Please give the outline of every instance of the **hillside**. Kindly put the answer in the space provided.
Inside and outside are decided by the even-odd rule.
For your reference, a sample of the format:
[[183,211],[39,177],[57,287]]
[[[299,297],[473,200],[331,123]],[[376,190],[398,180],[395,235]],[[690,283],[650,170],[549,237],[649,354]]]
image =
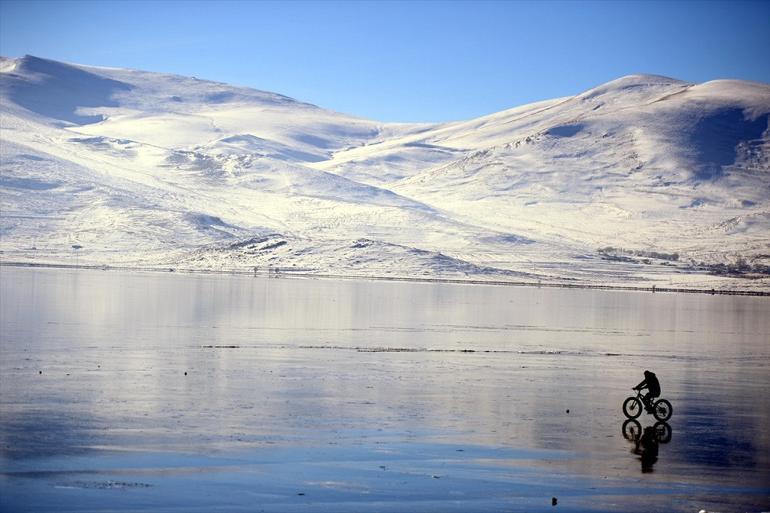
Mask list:
[[627,76],[574,96],[531,104],[468,121],[428,125],[379,123],[333,112],[277,94],[186,77],[122,69],[79,66],[28,56],[0,61],[0,239],[3,261],[240,270],[272,267],[321,274],[521,280],[561,283],[770,289],[770,85],[728,80],[694,84],[652,75]]

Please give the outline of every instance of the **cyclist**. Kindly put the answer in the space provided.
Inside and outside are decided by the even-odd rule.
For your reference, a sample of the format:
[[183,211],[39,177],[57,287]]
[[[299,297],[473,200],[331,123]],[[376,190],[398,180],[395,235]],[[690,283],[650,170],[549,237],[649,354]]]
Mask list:
[[653,410],[652,406],[654,397],[655,398],[661,395],[661,390],[659,382],[655,374],[649,370],[645,370],[644,373],[645,379],[635,387],[632,388],[635,390],[640,391],[647,388],[649,392],[641,397],[645,405],[647,412],[652,412]]

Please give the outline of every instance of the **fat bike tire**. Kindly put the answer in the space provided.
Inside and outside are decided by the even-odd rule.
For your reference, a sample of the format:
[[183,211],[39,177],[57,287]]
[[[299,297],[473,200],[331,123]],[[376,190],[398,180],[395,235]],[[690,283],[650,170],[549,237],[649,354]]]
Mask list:
[[665,422],[660,421],[655,424],[654,427],[657,439],[661,444],[665,444],[670,442],[672,437],[672,430],[669,424]]
[[640,438],[642,431],[641,425],[637,420],[633,419],[627,419],[622,426],[622,433],[624,438],[630,442],[636,442]]
[[643,410],[643,406],[641,402],[635,397],[629,397],[624,401],[622,409],[626,417],[633,419],[639,417]]
[[669,401],[665,399],[660,399],[654,404],[653,409],[653,414],[656,419],[660,421],[664,422],[671,418],[673,412],[672,407]]

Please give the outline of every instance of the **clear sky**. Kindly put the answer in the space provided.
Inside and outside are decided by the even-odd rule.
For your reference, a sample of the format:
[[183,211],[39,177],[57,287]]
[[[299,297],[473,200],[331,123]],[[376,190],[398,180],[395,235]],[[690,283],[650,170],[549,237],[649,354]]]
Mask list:
[[538,100],[570,95],[630,73],[654,73],[697,82],[720,78],[738,78],[770,83],[770,1],[743,2],[652,1],[484,2],[322,2],[130,1],[0,1],[0,54],[16,57],[26,54],[84,64],[124,67],[183,74],[276,92],[335,110],[384,121],[439,121],[470,118]]

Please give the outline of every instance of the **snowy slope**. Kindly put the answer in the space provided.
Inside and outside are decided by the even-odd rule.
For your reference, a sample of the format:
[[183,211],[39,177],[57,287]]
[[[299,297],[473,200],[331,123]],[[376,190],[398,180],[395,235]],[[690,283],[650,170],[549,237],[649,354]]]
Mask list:
[[[770,86],[723,80],[695,86],[657,77],[635,76],[613,82],[551,107],[549,114],[512,127],[509,142],[478,150],[463,159],[422,172],[393,185],[392,190],[429,203],[439,196],[445,207],[465,218],[487,220],[487,226],[516,231],[526,236],[543,238],[544,233],[596,247],[617,246],[633,250],[675,253],[709,261],[728,261],[728,253],[743,254],[764,261],[770,230],[766,221],[770,197],[768,155],[768,113],[770,109]],[[726,239],[720,227],[725,220],[748,216],[755,220],[743,235]]]
[[[767,288],[770,263],[770,85],[729,80],[691,84],[663,77],[644,75],[626,76],[578,95],[527,105],[469,121],[434,125],[383,124],[336,113],[280,95],[191,78],[130,70],[72,65],[28,56],[0,61],[0,232],[4,261],[243,269],[277,267],[321,273],[514,279],[592,283]],[[725,273],[754,279],[725,278]]]

